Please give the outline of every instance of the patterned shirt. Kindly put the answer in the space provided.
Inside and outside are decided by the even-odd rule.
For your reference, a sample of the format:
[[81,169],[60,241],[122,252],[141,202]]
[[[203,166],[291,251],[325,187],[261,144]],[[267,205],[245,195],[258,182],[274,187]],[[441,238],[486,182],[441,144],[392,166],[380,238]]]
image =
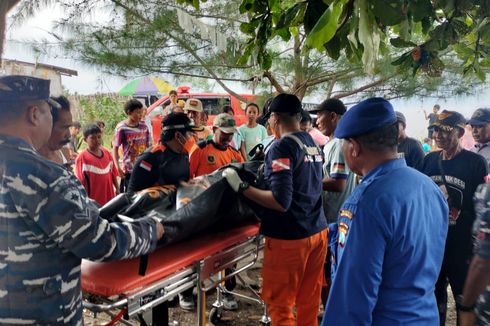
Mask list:
[[136,127],[129,126],[125,121],[121,121],[116,127],[114,138],[113,146],[116,147],[122,146],[123,158],[122,156],[123,166],[122,168],[124,173],[131,173],[137,157],[147,149],[150,145],[150,136],[148,128],[145,123],[142,122]]
[[[490,260],[490,189],[490,185],[482,185],[475,194],[475,208],[477,215],[477,220],[475,223],[475,233],[476,237],[475,250],[475,254],[481,258],[486,260]],[[485,292],[480,297],[477,304],[478,318],[477,325],[490,325],[490,285],[487,285]]]
[[148,253],[156,247],[156,225],[154,220],[147,219],[137,223],[110,223],[99,216],[97,207],[87,196],[84,189],[74,175],[55,163],[44,159],[27,143],[18,138],[0,135],[0,325],[83,325],[80,276],[82,258],[101,261],[131,258]]

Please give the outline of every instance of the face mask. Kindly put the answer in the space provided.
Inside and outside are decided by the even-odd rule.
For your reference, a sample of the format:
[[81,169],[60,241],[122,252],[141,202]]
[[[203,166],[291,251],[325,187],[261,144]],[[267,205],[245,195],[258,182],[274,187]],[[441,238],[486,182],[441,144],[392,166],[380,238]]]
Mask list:
[[184,141],[179,141],[179,142],[182,146],[182,151],[185,153],[189,154],[192,150],[194,146],[196,143],[195,139],[192,135],[188,138],[181,137],[184,138]]

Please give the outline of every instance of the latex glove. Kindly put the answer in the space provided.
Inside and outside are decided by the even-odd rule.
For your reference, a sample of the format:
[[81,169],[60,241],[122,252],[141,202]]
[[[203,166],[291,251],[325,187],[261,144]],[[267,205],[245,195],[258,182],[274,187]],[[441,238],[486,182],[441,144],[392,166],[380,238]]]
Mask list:
[[239,190],[239,187],[242,182],[241,178],[240,178],[235,169],[230,168],[226,168],[222,173],[222,177],[226,179],[231,188],[236,192],[240,191]]

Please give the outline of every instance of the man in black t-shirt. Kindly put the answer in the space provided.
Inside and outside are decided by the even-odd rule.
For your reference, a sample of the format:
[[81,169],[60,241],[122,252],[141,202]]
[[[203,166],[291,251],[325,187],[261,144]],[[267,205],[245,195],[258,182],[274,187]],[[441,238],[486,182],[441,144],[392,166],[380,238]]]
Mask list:
[[189,180],[189,160],[188,153],[195,143],[193,135],[196,131],[202,130],[202,127],[195,127],[185,113],[171,113],[162,121],[162,130],[160,142],[140,155],[137,159],[130,177],[128,192],[135,192],[156,185],[178,185],[181,181],[185,181]]
[[399,158],[404,158],[406,162],[407,166],[414,168],[420,171],[422,167],[423,161],[425,155],[420,142],[413,138],[408,137],[406,134],[406,119],[404,115],[400,112],[396,111],[397,120],[399,127],[398,148],[398,152]]
[[436,284],[435,292],[440,314],[440,324],[444,326],[447,306],[447,282],[450,284],[454,297],[461,295],[472,255],[472,227],[475,220],[475,213],[473,201],[473,197],[478,185],[487,181],[487,162],[482,156],[463,149],[460,144],[460,139],[463,135],[466,120],[460,113],[444,110],[439,116],[435,123],[430,126],[434,132],[434,138],[437,146],[443,150],[430,153],[424,158],[422,172],[429,176],[440,188],[448,200],[449,210],[449,227],[445,250],[444,259],[439,278]]

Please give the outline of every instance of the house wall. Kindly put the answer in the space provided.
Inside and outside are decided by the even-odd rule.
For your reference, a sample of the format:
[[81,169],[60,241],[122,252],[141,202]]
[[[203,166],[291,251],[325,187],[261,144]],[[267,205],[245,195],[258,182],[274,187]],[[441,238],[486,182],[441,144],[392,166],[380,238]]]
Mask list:
[[62,95],[63,91],[61,80],[61,76],[59,72],[49,69],[29,64],[4,60],[2,63],[2,73],[8,75],[24,75],[37,77],[51,80],[50,87],[50,94],[53,96],[57,96]]

